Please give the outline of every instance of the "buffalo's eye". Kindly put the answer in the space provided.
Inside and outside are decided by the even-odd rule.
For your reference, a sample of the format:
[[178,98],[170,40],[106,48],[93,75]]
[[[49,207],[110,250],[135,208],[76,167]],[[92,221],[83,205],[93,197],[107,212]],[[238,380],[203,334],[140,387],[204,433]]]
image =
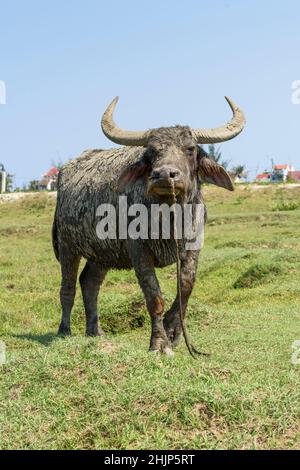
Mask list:
[[145,159],[149,162],[150,162],[154,161],[157,155],[157,151],[156,151],[155,147],[151,146],[149,146],[145,154]]
[[188,146],[186,149],[187,153],[189,154],[193,154],[195,151],[195,146]]

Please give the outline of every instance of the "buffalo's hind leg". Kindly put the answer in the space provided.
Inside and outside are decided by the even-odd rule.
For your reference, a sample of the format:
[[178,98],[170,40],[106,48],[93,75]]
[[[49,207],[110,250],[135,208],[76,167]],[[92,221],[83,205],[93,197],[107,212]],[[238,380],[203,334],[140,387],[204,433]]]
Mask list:
[[104,269],[97,264],[88,260],[80,276],[80,282],[85,309],[86,317],[86,332],[87,336],[99,336],[102,332],[98,325],[98,316],[97,303],[99,291],[101,285],[104,279],[108,269]]
[[80,260],[80,256],[72,254],[66,249],[60,250],[60,254],[61,272],[62,277],[60,294],[60,298],[62,310],[62,317],[59,329],[58,334],[62,336],[67,336],[71,335],[70,318],[72,307],[73,307],[76,290],[76,286],[77,276]]

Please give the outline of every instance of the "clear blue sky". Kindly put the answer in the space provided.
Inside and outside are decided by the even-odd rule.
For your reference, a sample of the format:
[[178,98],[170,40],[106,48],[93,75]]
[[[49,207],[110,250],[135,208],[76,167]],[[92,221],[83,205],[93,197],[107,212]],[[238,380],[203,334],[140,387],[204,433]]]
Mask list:
[[244,109],[248,122],[246,130],[239,138],[222,145],[223,156],[234,164],[243,163],[252,171],[269,166],[271,156],[278,163],[292,163],[300,170],[299,134],[300,128],[300,107],[291,103],[291,83],[300,78],[300,2],[296,0],[275,1],[267,0],[185,0],[119,1],[84,0],[20,1],[1,2],[0,59],[0,79],[5,81],[7,89],[7,105],[0,105],[0,161],[14,174],[18,185],[41,176],[59,156],[64,161],[77,156],[86,148],[108,148],[112,145],[99,130],[100,117],[107,104],[117,95],[121,97],[116,117],[117,122],[124,128],[136,130],[179,123],[197,127],[210,127],[219,125],[230,118],[230,113],[223,95],[229,95]]

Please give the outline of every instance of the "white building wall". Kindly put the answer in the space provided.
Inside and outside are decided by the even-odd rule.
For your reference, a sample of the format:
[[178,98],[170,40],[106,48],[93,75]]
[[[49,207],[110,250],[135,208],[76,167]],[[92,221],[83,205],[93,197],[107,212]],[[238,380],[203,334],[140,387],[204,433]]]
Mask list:
[[1,194],[5,193],[6,189],[6,180],[7,176],[6,172],[2,171],[0,173],[0,192]]

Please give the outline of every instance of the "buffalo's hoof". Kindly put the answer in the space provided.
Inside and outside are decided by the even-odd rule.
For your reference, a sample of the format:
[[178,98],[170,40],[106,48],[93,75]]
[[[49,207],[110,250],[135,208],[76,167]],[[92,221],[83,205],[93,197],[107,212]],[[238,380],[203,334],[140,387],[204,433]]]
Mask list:
[[168,324],[168,323],[164,321],[164,326],[166,333],[167,336],[172,346],[173,347],[174,347],[178,346],[181,337],[182,331],[181,325],[176,322],[175,324]]
[[152,354],[159,354],[159,355],[163,354],[169,357],[173,357],[175,354],[171,347],[167,347],[169,346],[166,347],[162,349],[151,349],[148,351]]
[[71,329],[70,327],[66,327],[61,325],[59,328],[58,332],[58,336],[62,337],[66,337],[71,336],[72,332],[71,334]]
[[150,351],[151,352],[156,353],[160,353],[165,354],[168,356],[173,356],[174,354],[173,350],[172,352],[172,347],[170,343],[167,339],[162,338],[158,338],[151,342]]
[[164,354],[168,356],[169,357],[173,357],[175,354],[171,347],[168,346],[164,348],[162,352]]
[[89,337],[100,337],[104,336],[104,334],[103,330],[96,325],[94,325],[92,326],[87,328],[86,332],[86,336]]
[[103,336],[98,332],[94,332],[96,333],[92,332],[90,332],[88,333],[87,331],[86,336],[90,338],[97,337]]

